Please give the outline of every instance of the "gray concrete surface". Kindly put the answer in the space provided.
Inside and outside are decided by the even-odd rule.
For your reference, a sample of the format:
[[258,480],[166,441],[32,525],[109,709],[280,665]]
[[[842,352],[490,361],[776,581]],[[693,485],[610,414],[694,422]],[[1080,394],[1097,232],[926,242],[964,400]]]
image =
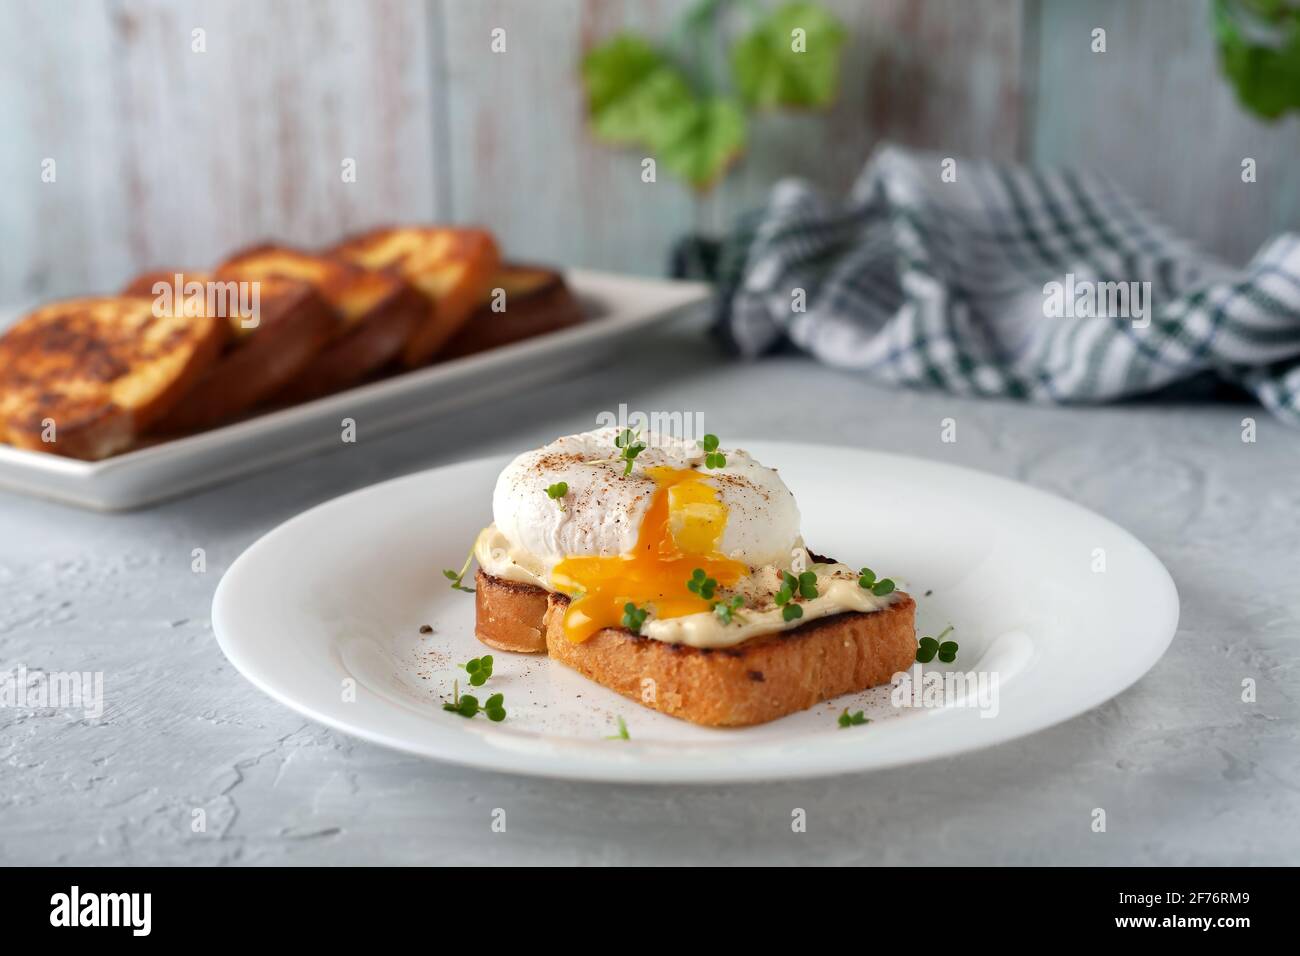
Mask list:
[[[1300,862],[1300,734],[1297,729],[1297,639],[1300,634],[1300,437],[1252,406],[1145,403],[1085,410],[972,401],[934,393],[884,391],[791,354],[748,366],[727,359],[690,327],[660,331],[618,362],[565,382],[313,458],[139,513],[103,516],[0,492],[0,666],[104,672],[106,705],[102,719],[0,707],[0,862],[8,864],[348,864],[863,863],[1228,864]],[[704,410],[711,430],[723,435],[786,437],[872,447],[977,467],[1066,496],[1120,523],[1145,541],[1168,566],[1182,594],[1182,624],[1169,652],[1137,686],[1087,715],[1023,740],[955,759],[860,776],[752,786],[646,788],[542,781],[449,767],[380,749],[306,722],[247,684],[222,657],[208,623],[211,595],[223,570],[257,536],[309,506],[379,480],[460,459],[516,450],[592,425],[593,414],[621,402],[636,408]],[[951,415],[961,423],[957,444],[939,442],[940,420]],[[1258,442],[1241,442],[1241,418],[1258,419]],[[808,811],[807,833],[790,832],[793,807]],[[494,806],[508,810],[507,833],[489,829]],[[195,546],[207,551],[207,573],[190,571]],[[1090,829],[1096,806],[1107,811],[1106,833]],[[1256,681],[1256,702],[1241,700],[1245,678]],[[205,810],[206,832],[192,831],[195,809]]]

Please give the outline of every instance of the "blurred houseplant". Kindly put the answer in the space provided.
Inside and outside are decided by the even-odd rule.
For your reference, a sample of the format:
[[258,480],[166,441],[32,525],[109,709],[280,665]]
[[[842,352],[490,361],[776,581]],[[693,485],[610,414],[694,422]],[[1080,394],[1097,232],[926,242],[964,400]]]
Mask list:
[[1289,110],[1300,110],[1300,6],[1293,0],[1214,0],[1214,21],[1223,71],[1234,87],[1242,105],[1260,117],[1274,121]]
[[[597,139],[610,145],[648,149],[658,164],[702,193],[716,184],[744,151],[749,113],[782,108],[826,108],[834,99],[839,77],[840,53],[846,35],[843,26],[820,4],[798,0],[768,9],[755,1],[701,0],[683,13],[668,43],[660,45],[637,33],[624,32],[591,49],[583,59],[582,71],[591,128]],[[735,37],[726,34],[735,13],[745,20],[745,30]],[[726,77],[720,76],[719,61],[729,66]]]

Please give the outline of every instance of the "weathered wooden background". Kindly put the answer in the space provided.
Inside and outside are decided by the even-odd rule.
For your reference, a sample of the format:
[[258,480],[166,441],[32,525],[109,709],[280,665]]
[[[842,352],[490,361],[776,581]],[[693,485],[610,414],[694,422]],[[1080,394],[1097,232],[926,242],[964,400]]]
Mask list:
[[[828,114],[779,115],[756,121],[746,158],[721,188],[701,199],[668,177],[641,183],[639,156],[595,145],[585,131],[577,64],[583,49],[624,26],[664,33],[691,0],[245,0],[0,1],[0,303],[113,287],[144,266],[206,264],[242,244],[269,237],[311,245],[384,220],[439,220],[487,223],[516,257],[649,273],[662,272],[670,240],[690,228],[720,229],[785,174],[807,175],[829,190],[842,190],[882,138],[952,154],[1083,165],[1106,170],[1169,223],[1232,260],[1243,260],[1270,234],[1300,221],[1300,117],[1269,125],[1242,113],[1216,67],[1207,0],[829,0],[851,32],[838,102]],[[1241,183],[1241,158],[1257,159],[1258,183]],[[490,31],[506,28],[507,52],[489,52]],[[1089,51],[1094,27],[1107,29],[1107,53]],[[356,159],[357,182],[343,183],[339,172],[344,158]],[[206,53],[191,52],[193,29],[206,30]],[[40,178],[45,159],[56,160],[56,182]]]

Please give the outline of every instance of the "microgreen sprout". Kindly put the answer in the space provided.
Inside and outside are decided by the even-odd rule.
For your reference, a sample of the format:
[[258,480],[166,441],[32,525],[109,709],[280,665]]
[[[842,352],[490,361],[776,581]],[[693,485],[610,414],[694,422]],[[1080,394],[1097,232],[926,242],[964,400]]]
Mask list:
[[625,461],[624,476],[631,475],[634,459],[648,446],[639,440],[640,432],[625,428],[615,439],[615,446],[622,451],[617,460]]
[[562,481],[550,485],[546,488],[546,492],[549,498],[556,502],[560,511],[565,511],[563,500],[568,493],[568,487],[567,482]]
[[800,596],[806,599],[817,598],[818,592],[815,572],[805,571],[796,576],[789,572],[782,572],[782,586],[775,596],[775,603],[782,608],[783,621],[789,622],[803,617],[802,607],[795,602],[795,597]]
[[870,719],[866,718],[862,710],[850,714],[847,708],[838,716],[838,724],[840,728],[845,728],[870,723]]
[[474,658],[464,664],[458,665],[468,673],[470,685],[481,686],[493,675],[493,659],[491,655],[485,655],[480,658]]
[[713,577],[708,577],[703,569],[697,568],[692,572],[692,576],[686,585],[689,590],[706,600],[712,600],[718,583]]
[[744,597],[736,594],[730,601],[715,601],[712,609],[724,625],[730,625],[734,619],[740,619],[741,616],[737,613],[738,609],[744,605]]
[[777,593],[774,599],[776,604],[782,608],[782,616],[784,621],[789,622],[801,618],[803,614],[802,607],[794,602],[791,590],[784,585]]
[[639,634],[642,626],[644,625],[648,612],[643,609],[638,609],[634,603],[629,602],[624,605],[624,612],[622,620],[622,626],[635,633]]
[[506,713],[503,694],[497,693],[489,697],[485,703],[483,710],[485,714],[490,721],[497,722],[504,720]]
[[859,584],[861,588],[868,590],[876,596],[884,596],[893,592],[896,586],[894,581],[888,578],[878,579],[871,569],[864,567],[860,570]]
[[783,579],[785,583],[792,591],[796,589],[803,598],[812,599],[818,596],[818,591],[816,574],[811,571],[804,571],[796,577],[788,572],[783,572]]
[[953,641],[944,641],[943,638],[953,630],[953,626],[949,625],[936,637],[924,637],[920,639],[916,655],[916,660],[921,663],[929,663],[937,656],[942,663],[951,663],[955,661],[959,645]]
[[726,459],[724,454],[717,450],[719,446],[719,440],[717,436],[712,434],[706,434],[699,444],[705,452],[705,466],[709,469],[723,469],[726,465]]
[[470,593],[474,593],[476,589],[463,585],[463,578],[467,574],[474,555],[472,548],[463,566],[459,572],[451,569],[443,569],[444,576],[451,581],[451,588]]
[[501,722],[506,716],[503,694],[498,693],[491,696],[481,705],[475,696],[470,694],[460,695],[457,682],[453,684],[453,701],[442,704],[444,711],[455,712],[466,718],[473,718],[479,713],[484,713],[488,719],[494,722]]
[[626,723],[622,716],[617,716],[617,722],[618,730],[616,734],[607,736],[603,739],[612,740],[631,740]]

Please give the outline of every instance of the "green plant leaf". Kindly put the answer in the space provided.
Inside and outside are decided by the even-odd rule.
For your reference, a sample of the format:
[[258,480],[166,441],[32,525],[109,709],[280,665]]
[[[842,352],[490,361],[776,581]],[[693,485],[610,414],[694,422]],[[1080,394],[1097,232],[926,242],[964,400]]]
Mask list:
[[684,122],[666,123],[656,128],[650,143],[660,162],[672,173],[685,180],[698,190],[704,191],[714,185],[743,151],[746,137],[746,120],[738,102],[728,97],[717,97],[695,104]]
[[777,7],[736,43],[732,51],[732,72],[735,85],[746,103],[761,108],[790,107],[825,107],[833,101],[838,80],[841,49],[846,37],[845,29],[830,13],[816,3],[798,0]]
[[582,70],[592,128],[598,138],[608,143],[625,145],[648,144],[666,128],[679,127],[687,122],[695,103],[695,97],[685,77],[657,50],[642,38],[631,34],[620,34],[588,52],[583,61]]
[[1214,18],[1222,69],[1232,84],[1242,105],[1264,119],[1276,119],[1289,110],[1300,110],[1300,8],[1269,0],[1215,0]]

